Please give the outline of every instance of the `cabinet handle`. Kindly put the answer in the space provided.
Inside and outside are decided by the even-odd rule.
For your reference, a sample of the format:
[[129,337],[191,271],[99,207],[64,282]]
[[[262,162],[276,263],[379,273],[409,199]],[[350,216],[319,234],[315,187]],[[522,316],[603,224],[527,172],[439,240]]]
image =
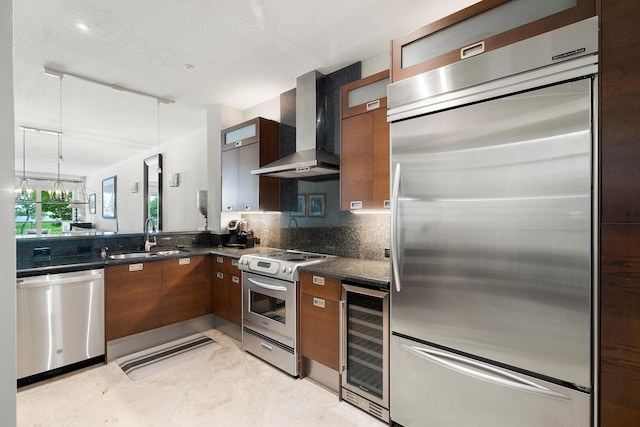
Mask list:
[[179,265],[189,265],[190,263],[190,258],[180,258],[179,261]]
[[224,264],[224,258],[219,256],[216,259],[217,262],[222,264],[223,262]]
[[313,305],[320,308],[325,308],[325,300],[323,299],[314,297],[313,300]]
[[240,278],[237,276],[232,276],[232,282],[235,283],[240,283]]
[[383,204],[383,208],[388,209],[392,208],[391,207],[391,200],[384,200]]
[[234,258],[231,262],[232,266],[236,266],[236,268],[239,264],[239,260],[235,259]]
[[362,209],[363,204],[362,201],[351,201],[350,204],[350,209]]
[[130,272],[137,271],[142,271],[143,269],[144,268],[142,263],[139,263],[135,264],[130,264],[129,266],[129,270]]
[[460,54],[461,59],[465,59],[485,52],[485,45],[484,41],[480,41],[482,42],[475,43],[462,48],[461,47]]
[[217,278],[222,279],[224,278],[224,274],[221,272],[217,272],[216,274]]
[[242,140],[237,141],[235,143],[235,147],[239,147],[242,146]]
[[379,99],[377,100],[371,101],[366,104],[366,110],[368,111],[374,109],[376,109],[380,107],[380,101]]
[[313,278],[313,283],[317,285],[324,286],[325,284],[325,278],[323,277],[314,275]]
[[245,204],[243,208],[245,211],[249,211],[252,210],[252,206],[248,204],[246,206]]

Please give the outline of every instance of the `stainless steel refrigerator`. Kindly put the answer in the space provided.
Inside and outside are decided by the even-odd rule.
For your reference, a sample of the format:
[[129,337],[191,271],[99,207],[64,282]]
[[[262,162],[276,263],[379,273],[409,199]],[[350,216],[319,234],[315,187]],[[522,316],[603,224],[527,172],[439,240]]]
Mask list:
[[392,421],[407,426],[526,426],[587,426],[592,424],[593,374],[594,190],[594,138],[597,67],[597,22],[594,18],[388,86],[392,163],[392,239],[393,289],[391,297],[390,406]]

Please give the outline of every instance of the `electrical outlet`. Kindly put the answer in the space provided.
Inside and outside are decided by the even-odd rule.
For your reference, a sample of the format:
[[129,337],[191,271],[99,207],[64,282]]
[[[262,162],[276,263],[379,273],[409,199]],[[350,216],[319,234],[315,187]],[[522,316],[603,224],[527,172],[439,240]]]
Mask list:
[[390,256],[390,250],[389,248],[385,248],[384,250],[384,254],[385,258],[389,258]]

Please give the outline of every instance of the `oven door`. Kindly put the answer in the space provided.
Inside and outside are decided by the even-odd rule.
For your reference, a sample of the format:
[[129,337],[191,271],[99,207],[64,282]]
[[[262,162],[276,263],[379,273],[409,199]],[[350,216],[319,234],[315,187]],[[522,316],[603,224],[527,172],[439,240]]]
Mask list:
[[281,340],[288,337],[287,344],[293,346],[295,340],[296,324],[296,288],[295,283],[246,272],[243,272],[243,326],[254,330],[271,338]]

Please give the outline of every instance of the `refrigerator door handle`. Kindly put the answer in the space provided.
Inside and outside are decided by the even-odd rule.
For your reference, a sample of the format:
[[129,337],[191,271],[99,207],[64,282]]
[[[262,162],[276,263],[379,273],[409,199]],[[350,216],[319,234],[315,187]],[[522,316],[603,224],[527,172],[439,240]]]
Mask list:
[[397,241],[398,235],[398,231],[397,227],[398,223],[398,206],[400,183],[400,172],[401,170],[400,163],[397,163],[395,170],[392,188],[392,197],[390,237],[391,243],[391,256],[393,276],[396,289],[400,293],[401,288],[399,268],[398,253],[399,246]]
[[572,400],[567,396],[549,389],[526,379],[522,378],[504,370],[483,364],[479,362],[458,356],[454,354],[403,344],[400,346],[405,350],[417,356],[446,368],[467,376],[513,389],[538,395],[543,397],[566,401]]

